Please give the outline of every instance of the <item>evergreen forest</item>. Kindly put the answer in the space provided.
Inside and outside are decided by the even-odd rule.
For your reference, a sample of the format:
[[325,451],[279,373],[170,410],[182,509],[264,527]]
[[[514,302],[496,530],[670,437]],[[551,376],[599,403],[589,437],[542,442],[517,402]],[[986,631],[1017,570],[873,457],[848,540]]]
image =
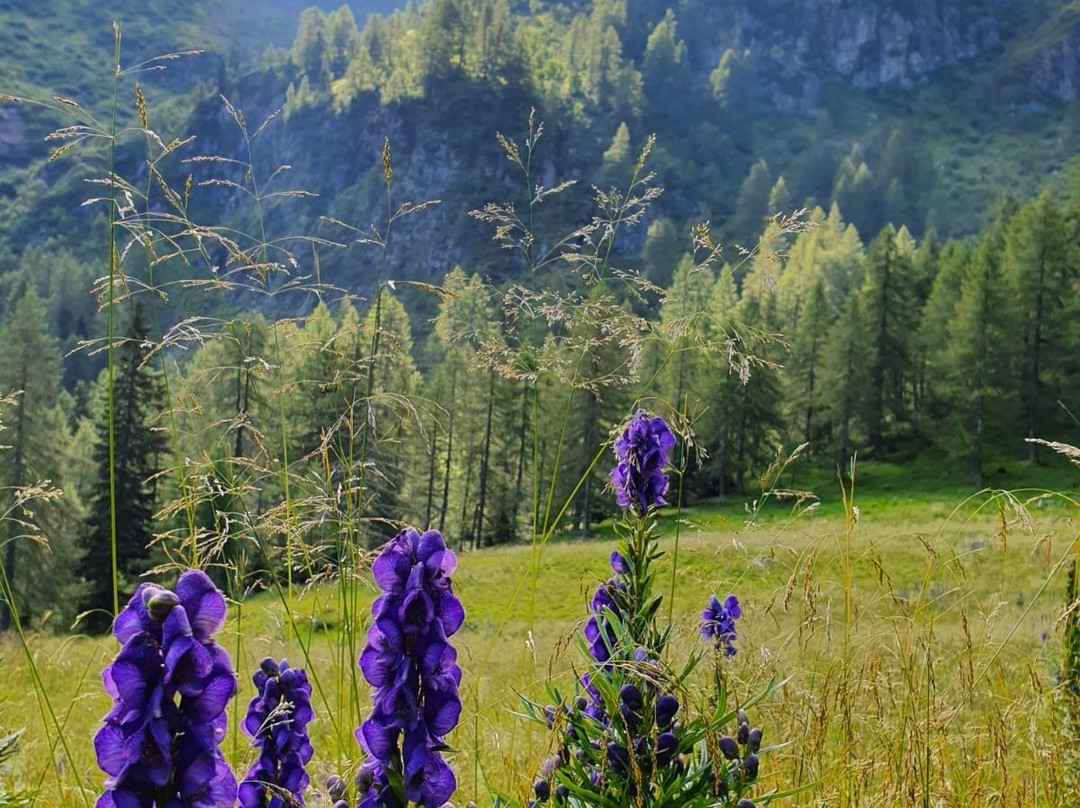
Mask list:
[[[678,457],[680,502],[741,502],[759,497],[772,470],[795,450],[809,466],[846,480],[852,458],[890,464],[934,463],[971,490],[1019,482],[1054,453],[1030,439],[1080,443],[1080,174],[1074,161],[1080,106],[1063,60],[1079,42],[1072,3],[826,3],[627,0],[433,0],[303,9],[297,3],[271,3],[260,28],[239,0],[220,10],[205,2],[159,4],[162,16],[93,31],[89,3],[71,2],[63,21],[0,4],[13,72],[0,104],[0,386],[5,395],[3,487],[35,490],[34,523],[49,545],[12,540],[20,522],[5,520],[4,562],[21,619],[102,631],[116,608],[113,576],[130,592],[147,572],[179,563],[171,538],[189,537],[193,553],[223,559],[217,585],[241,593],[280,573],[297,583],[317,580],[342,559],[337,517],[353,519],[360,544],[376,548],[405,521],[439,528],[455,548],[476,549],[559,533],[586,537],[615,510],[605,493],[610,434],[637,405],[664,412],[691,441]],[[45,44],[60,35],[80,56],[65,67]]]

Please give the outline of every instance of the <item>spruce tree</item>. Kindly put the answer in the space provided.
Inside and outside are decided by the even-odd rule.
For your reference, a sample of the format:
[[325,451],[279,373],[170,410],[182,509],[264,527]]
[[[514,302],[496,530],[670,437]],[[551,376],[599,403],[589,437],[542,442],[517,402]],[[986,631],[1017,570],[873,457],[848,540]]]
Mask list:
[[[84,554],[80,570],[86,589],[82,610],[89,612],[83,625],[90,631],[107,630],[116,601],[123,602],[149,567],[157,489],[156,477],[161,472],[167,437],[157,421],[165,405],[162,377],[146,360],[144,349],[149,330],[141,305],[135,302],[124,340],[114,348],[112,440],[112,468],[110,474],[110,415],[108,405],[108,375],[103,373],[99,383],[96,419],[97,442],[93,454],[98,476],[91,491],[81,544]],[[115,516],[115,580],[113,562],[113,531]]]
[[866,326],[858,294],[852,293],[848,297],[837,319],[829,331],[824,349],[822,382],[827,394],[824,403],[825,410],[835,432],[835,458],[838,466],[844,468],[850,458],[853,445],[852,429],[860,414],[865,411],[869,382],[868,368],[870,360]]
[[884,433],[887,420],[897,423],[906,419],[906,388],[910,375],[910,338],[916,318],[911,282],[910,260],[901,252],[896,231],[888,224],[869,247],[866,264],[866,273],[861,294],[866,314],[870,352],[870,384],[867,415],[870,442],[876,458],[881,459],[884,451]]

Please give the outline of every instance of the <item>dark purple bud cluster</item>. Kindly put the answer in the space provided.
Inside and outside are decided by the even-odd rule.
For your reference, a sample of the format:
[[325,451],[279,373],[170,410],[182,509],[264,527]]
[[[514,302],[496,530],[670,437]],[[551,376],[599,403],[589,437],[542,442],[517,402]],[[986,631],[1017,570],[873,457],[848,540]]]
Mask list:
[[241,808],[282,808],[304,804],[303,793],[310,781],[305,766],[311,759],[313,752],[306,725],[315,717],[311,705],[311,688],[304,669],[290,668],[285,659],[279,663],[268,657],[263,660],[252,678],[258,694],[250,703],[242,728],[255,739],[252,744],[260,748],[259,756],[240,785],[238,796]]
[[237,688],[228,653],[211,638],[223,626],[226,610],[224,598],[206,574],[195,569],[181,575],[174,592],[150,583],[141,584],[114,622],[113,633],[123,646],[116,658],[103,672],[104,687],[115,702],[94,740],[99,767],[109,776],[96,808],[217,808],[233,804],[237,790],[235,779],[218,746],[225,733],[225,708]]
[[545,707],[544,714],[549,728],[562,732],[560,752],[546,761],[534,786],[535,804],[550,802],[564,804],[570,791],[554,777],[557,770],[574,759],[574,769],[585,772],[592,786],[597,787],[610,778],[618,778],[627,793],[636,793],[639,784],[648,783],[661,772],[681,772],[685,763],[679,755],[682,745],[682,727],[675,721],[681,705],[675,696],[659,692],[655,683],[660,667],[643,648],[634,651],[632,669],[646,675],[632,676],[620,685],[616,702],[607,706],[591,676],[603,676],[610,681],[611,670],[584,674],[581,680],[583,692],[572,705]]
[[700,631],[705,639],[713,641],[717,651],[722,651],[729,656],[736,654],[737,650],[733,644],[737,637],[735,622],[742,614],[739,602],[735,595],[729,595],[722,604],[715,595],[711,595],[707,608],[703,610]]
[[642,515],[655,506],[665,504],[664,496],[668,489],[668,479],[663,470],[669,461],[669,454],[675,445],[675,438],[663,418],[650,416],[646,411],[639,410],[631,419],[615,442],[614,448],[618,461],[610,474],[619,507],[628,507]]
[[[726,794],[731,792],[742,794],[757,780],[759,768],[758,754],[761,748],[762,732],[760,728],[751,728],[746,712],[740,709],[737,714],[738,726],[734,737],[725,735],[720,738],[717,745],[722,756],[729,764],[722,769],[716,784],[721,793]],[[746,803],[752,807],[753,803],[744,799],[739,805]]]
[[405,808],[405,803],[417,803],[425,808],[440,808],[456,789],[455,775],[440,753],[447,749],[443,737],[456,726],[461,710],[458,688],[461,677],[456,650],[446,641],[464,622],[464,609],[452,591],[450,578],[457,561],[438,531],[430,530],[421,535],[410,527],[390,542],[373,564],[373,576],[384,593],[372,604],[373,621],[359,664],[365,678],[374,688],[372,714],[356,732],[357,740],[368,754],[363,782],[358,781],[361,808]]
[[628,603],[628,587],[623,574],[619,570],[626,562],[616,550],[612,555],[612,566],[616,574],[598,586],[594,593],[590,603],[590,615],[584,629],[584,635],[589,644],[589,652],[593,659],[600,663],[608,662],[616,646],[618,638],[615,627],[606,612],[621,620],[626,618]]

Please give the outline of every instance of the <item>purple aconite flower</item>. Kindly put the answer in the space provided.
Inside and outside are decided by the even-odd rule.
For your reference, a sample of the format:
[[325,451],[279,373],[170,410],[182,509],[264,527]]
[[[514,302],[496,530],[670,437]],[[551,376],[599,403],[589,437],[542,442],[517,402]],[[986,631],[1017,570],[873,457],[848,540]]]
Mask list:
[[113,632],[124,647],[103,673],[104,687],[115,702],[94,740],[99,767],[109,776],[97,808],[175,808],[217,808],[234,803],[237,784],[218,747],[225,733],[225,707],[237,688],[228,654],[212,638],[225,619],[225,599],[204,572],[192,569],[181,576],[174,592],[149,583],[141,584],[114,623]]
[[290,668],[285,659],[279,663],[267,657],[252,677],[259,694],[251,701],[243,725],[246,732],[254,738],[253,744],[260,749],[258,758],[239,787],[238,797],[241,808],[283,808],[287,806],[304,805],[303,793],[310,781],[305,768],[313,753],[306,726],[315,717],[311,705],[311,688],[304,669]]
[[464,622],[464,609],[452,591],[450,577],[456,568],[456,559],[437,530],[420,533],[410,527],[390,542],[373,564],[373,575],[383,593],[372,605],[373,621],[359,663],[365,679],[374,687],[372,714],[357,731],[357,740],[368,754],[360,805],[364,808],[397,808],[407,802],[430,808],[440,808],[456,789],[455,775],[440,753],[447,748],[443,739],[456,725],[462,709],[458,689],[461,677],[456,650],[446,641]]
[[616,440],[614,448],[618,461],[611,473],[611,478],[620,507],[629,507],[639,514],[644,514],[653,506],[665,504],[664,496],[668,488],[668,479],[663,470],[668,463],[668,456],[675,445],[675,437],[662,417],[652,416],[640,409],[632,418]]
[[734,655],[737,650],[733,644],[737,637],[735,622],[743,614],[736,595],[729,595],[722,604],[716,596],[712,595],[706,608],[702,613],[702,619],[700,630],[704,638],[713,640],[717,651],[722,650],[729,656]]

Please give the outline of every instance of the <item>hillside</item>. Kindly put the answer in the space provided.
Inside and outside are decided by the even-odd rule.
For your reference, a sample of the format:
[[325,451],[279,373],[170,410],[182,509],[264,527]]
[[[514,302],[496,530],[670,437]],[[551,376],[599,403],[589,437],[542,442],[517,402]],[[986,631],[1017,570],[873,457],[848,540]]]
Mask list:
[[[289,51],[265,49],[282,42],[298,2],[261,4],[234,0],[224,3],[156,3],[151,12],[69,3],[69,13],[31,16],[9,1],[2,35],[13,91],[46,97],[54,92],[89,101],[88,108],[108,110],[111,16],[126,17],[123,64],[178,48],[203,47],[209,52],[144,77],[153,125],[167,135],[196,134],[193,152],[235,154],[239,141],[222,127],[221,91],[254,121],[284,107],[284,114],[254,152],[267,175],[279,164],[291,164],[293,183],[319,197],[277,212],[294,232],[335,236],[317,222],[326,215],[365,229],[385,206],[378,179],[383,138],[390,138],[403,199],[442,199],[408,247],[391,258],[393,274],[430,280],[460,262],[500,277],[515,272],[466,214],[488,201],[513,199],[518,189],[507,176],[494,133],[522,133],[529,108],[536,107],[551,133],[541,152],[545,176],[585,181],[552,225],[552,234],[580,222],[590,208],[588,185],[621,181],[630,154],[654,131],[659,144],[651,164],[666,191],[654,214],[682,226],[707,219],[733,242],[752,243],[768,210],[770,190],[788,208],[836,202],[867,239],[887,221],[944,236],[972,234],[984,223],[987,210],[1005,188],[1024,198],[1060,175],[1077,142],[1077,10],[1065,1],[951,3],[923,0],[879,4],[847,0],[719,4],[685,0],[672,8],[654,0],[584,3],[433,0],[365,23],[364,13],[389,4],[366,4],[349,16],[312,14]],[[93,221],[64,222],[85,192],[81,179],[96,165],[86,157],[46,167],[37,139],[55,120],[3,108],[0,186],[9,201],[1,241],[13,254],[62,232],[78,252]],[[242,228],[252,227],[252,217],[219,194],[198,207],[207,222],[228,214]],[[331,278],[355,289],[367,282],[341,274],[358,259],[342,252],[323,257]],[[61,42],[72,60],[53,60],[47,43]],[[632,253],[644,245],[641,232],[622,245]],[[132,105],[124,90],[120,107],[130,115]]]

